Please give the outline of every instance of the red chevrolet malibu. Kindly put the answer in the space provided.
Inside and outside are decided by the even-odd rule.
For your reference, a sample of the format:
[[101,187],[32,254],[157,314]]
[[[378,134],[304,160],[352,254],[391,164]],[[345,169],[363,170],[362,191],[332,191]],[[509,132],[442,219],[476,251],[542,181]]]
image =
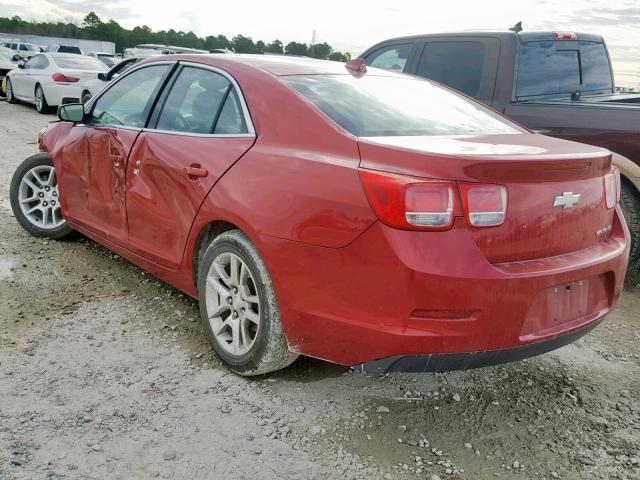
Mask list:
[[213,348],[230,369],[242,375],[255,375],[283,368],[301,354],[373,371],[432,371],[483,366],[529,357],[565,345],[590,331],[612,310],[622,290],[628,253],[628,232],[618,207],[619,179],[607,150],[534,134],[472,100],[429,81],[365,67],[356,61],[349,64],[284,57],[229,55],[177,55],[146,60],[126,72],[86,104],[60,107],[61,122],[50,127],[40,138],[41,153],[25,160],[16,170],[11,186],[11,203],[18,222],[32,234],[59,239],[77,230],[199,300],[203,323]]

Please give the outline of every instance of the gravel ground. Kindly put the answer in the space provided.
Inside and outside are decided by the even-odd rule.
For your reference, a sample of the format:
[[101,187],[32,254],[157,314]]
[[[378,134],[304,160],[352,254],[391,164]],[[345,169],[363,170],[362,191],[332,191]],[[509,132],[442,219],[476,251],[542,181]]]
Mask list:
[[548,355],[505,366],[444,374],[366,376],[335,365],[303,357],[283,372],[247,380],[227,372],[212,353],[201,330],[196,303],[93,242],[82,238],[60,243],[29,237],[16,223],[9,209],[8,190],[11,173],[21,160],[36,151],[35,133],[55,117],[38,115],[30,106],[0,104],[0,479],[101,479],[105,478],[248,479],[536,479],[640,479],[640,285],[631,280],[617,310],[602,325],[582,340]]

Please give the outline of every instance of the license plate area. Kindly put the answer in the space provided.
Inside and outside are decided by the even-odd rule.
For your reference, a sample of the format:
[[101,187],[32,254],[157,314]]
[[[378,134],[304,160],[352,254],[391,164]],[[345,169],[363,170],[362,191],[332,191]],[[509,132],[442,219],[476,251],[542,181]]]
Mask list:
[[546,310],[546,315],[550,322],[549,327],[562,324],[585,316],[588,312],[589,284],[588,280],[582,280],[554,287],[547,289]]

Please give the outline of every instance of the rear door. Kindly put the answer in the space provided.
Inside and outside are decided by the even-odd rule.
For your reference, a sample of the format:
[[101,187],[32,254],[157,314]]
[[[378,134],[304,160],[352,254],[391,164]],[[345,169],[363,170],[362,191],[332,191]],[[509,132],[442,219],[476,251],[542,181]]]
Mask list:
[[149,65],[132,72],[109,87],[90,107],[86,124],[73,126],[69,140],[63,153],[59,181],[64,194],[69,218],[109,240],[119,244],[125,244],[128,238],[125,199],[125,175],[130,151],[147,120],[154,101],[174,64],[169,62]]
[[130,249],[152,261],[169,268],[175,268],[181,263],[188,234],[199,207],[215,183],[254,143],[255,135],[244,101],[234,80],[222,71],[196,64],[183,64],[172,79],[171,85],[162,96],[152,116],[150,127],[142,132],[131,153],[127,171],[127,208]]

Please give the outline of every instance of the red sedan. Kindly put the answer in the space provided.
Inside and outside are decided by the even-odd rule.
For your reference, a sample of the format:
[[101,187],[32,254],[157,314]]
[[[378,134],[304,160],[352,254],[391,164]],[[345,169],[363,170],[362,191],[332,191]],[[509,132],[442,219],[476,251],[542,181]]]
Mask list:
[[562,346],[588,332],[612,310],[622,290],[630,241],[618,204],[620,182],[607,150],[534,134],[476,102],[429,81],[365,67],[356,61],[348,64],[285,57],[229,55],[178,55],[149,59],[130,69],[85,105],[66,105],[59,109],[60,121],[40,136],[40,152],[17,167],[11,186],[11,203],[17,220],[32,234],[58,239],[79,231],[200,301],[202,319],[213,348],[230,369],[246,376],[282,369],[301,354],[374,371],[430,371],[483,366],[524,358]]

